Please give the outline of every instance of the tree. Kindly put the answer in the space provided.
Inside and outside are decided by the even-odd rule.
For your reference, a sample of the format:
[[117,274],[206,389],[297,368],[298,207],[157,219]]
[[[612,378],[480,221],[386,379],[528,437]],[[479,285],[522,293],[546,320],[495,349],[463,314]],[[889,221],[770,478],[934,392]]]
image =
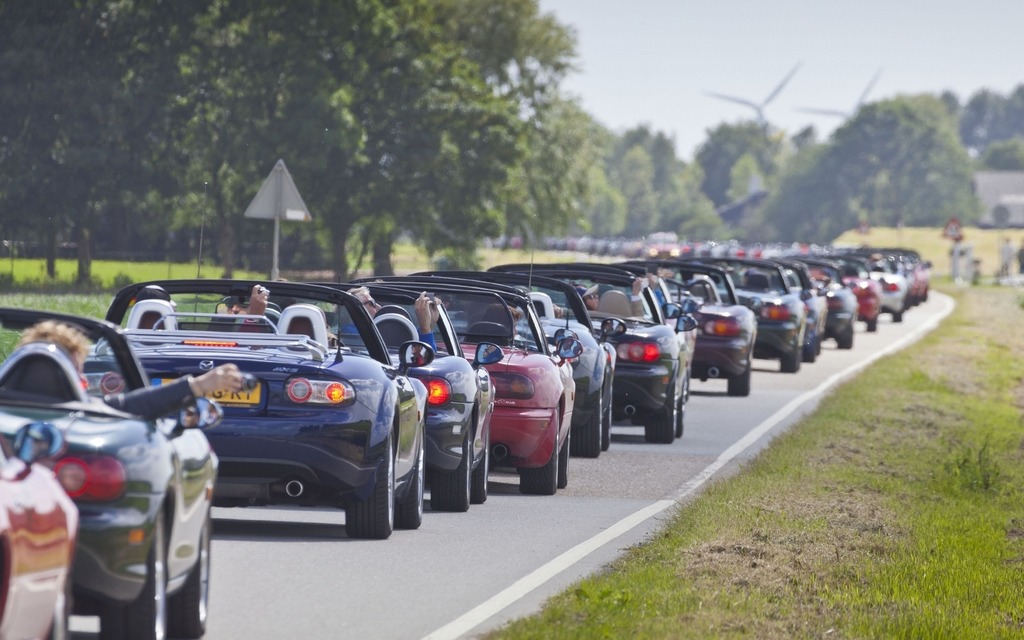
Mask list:
[[730,202],[729,191],[732,186],[732,175],[733,167],[739,159],[747,155],[755,159],[758,171],[764,177],[766,185],[770,185],[780,168],[785,148],[785,140],[780,134],[766,135],[764,128],[758,123],[752,121],[736,125],[722,124],[710,132],[707,140],[698,148],[695,159],[703,168],[705,174],[702,190],[717,208]]
[[984,169],[996,171],[1024,171],[1024,138],[1015,138],[1010,140],[994,142],[986,148],[980,160],[980,164]]
[[973,193],[971,161],[956,135],[955,121],[942,102],[934,96],[909,96],[863,106],[855,118],[835,132],[830,143],[804,150],[790,163],[777,191],[769,200],[761,218],[761,228],[769,239],[782,240],[802,239],[815,242],[826,242],[863,221],[876,226],[894,226],[898,224],[921,226],[941,225],[951,217],[958,217],[966,223],[976,219],[980,213],[979,204]]
[[647,151],[640,146],[634,146],[623,157],[617,174],[614,178],[627,203],[627,216],[625,234],[634,237],[642,236],[654,230],[658,216],[656,192],[653,187],[654,165]]

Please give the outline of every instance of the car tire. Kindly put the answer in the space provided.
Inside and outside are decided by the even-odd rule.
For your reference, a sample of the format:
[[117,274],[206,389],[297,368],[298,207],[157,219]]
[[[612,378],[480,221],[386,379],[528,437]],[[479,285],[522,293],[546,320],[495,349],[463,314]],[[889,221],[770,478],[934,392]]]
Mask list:
[[736,376],[728,378],[727,385],[727,395],[733,397],[745,397],[749,396],[751,388],[752,367],[749,361],[744,372]]
[[398,500],[395,510],[395,528],[414,530],[419,528],[422,523],[424,508],[424,493],[425,477],[424,450],[421,442],[418,452],[417,460],[411,473],[411,477],[404,496]]
[[612,392],[610,384],[602,395],[602,440],[601,445],[602,451],[607,451],[610,447],[611,440],[612,412]]
[[[471,504],[483,504],[487,500],[488,494],[489,456],[490,458],[489,442],[485,442],[481,458],[472,472],[472,480],[470,494],[470,500]],[[470,454],[472,457],[472,448],[470,448]]]
[[167,637],[167,612],[166,573],[167,551],[162,516],[158,516],[154,523],[151,545],[146,562],[146,576],[142,591],[134,601],[124,606],[108,604],[101,613],[101,622],[100,635],[101,640],[154,640]]
[[892,312],[892,321],[895,323],[901,323],[903,320],[903,310],[897,311]]
[[199,555],[182,588],[168,599],[168,632],[171,637],[189,639],[200,638],[205,634],[208,611],[211,547],[212,518],[208,513],[202,528],[199,541]]
[[652,443],[671,444],[675,438],[675,429],[676,399],[675,384],[673,380],[669,385],[670,397],[666,399],[665,405],[648,415],[644,423],[645,435],[645,441]]
[[677,400],[677,404],[675,414],[675,420],[674,437],[678,439],[684,435],[685,425],[685,410],[689,395],[690,378],[688,373],[683,383],[684,384],[682,392]]
[[472,446],[472,433],[468,430],[463,439],[462,447],[463,455],[457,468],[453,471],[437,472],[432,476],[431,491],[431,508],[436,511],[455,512],[466,512],[470,507],[473,480],[472,459],[473,453]]
[[599,457],[601,450],[602,426],[602,416],[599,406],[598,411],[593,412],[589,420],[583,425],[571,430],[572,435],[570,452],[572,456],[588,458],[595,458]]
[[801,366],[801,360],[802,350],[795,350],[790,353],[783,355],[780,361],[780,368],[782,373],[795,373],[799,371]]
[[352,503],[346,509],[346,533],[350,538],[369,539],[387,539],[393,531],[395,519],[394,498],[395,481],[394,454],[391,434],[389,434],[384,444],[383,469],[379,468],[370,496],[366,499]]
[[866,328],[867,332],[872,333],[877,332],[878,326],[878,322],[877,317],[873,318],[873,319],[866,321]]
[[843,350],[852,349],[854,341],[854,328],[852,324],[837,338],[837,343],[838,349]]
[[559,452],[556,439],[556,445],[552,450],[550,458],[543,466],[535,468],[519,468],[520,484],[520,492],[529,495],[554,495],[557,491],[557,476]]
[[567,487],[568,483],[568,468],[571,449],[572,435],[571,431],[566,435],[566,439],[559,451],[558,460],[557,480],[556,489],[563,489]]
[[813,363],[817,360],[818,349],[817,345],[821,343],[817,335],[812,342],[804,345],[801,351],[801,358],[803,363]]

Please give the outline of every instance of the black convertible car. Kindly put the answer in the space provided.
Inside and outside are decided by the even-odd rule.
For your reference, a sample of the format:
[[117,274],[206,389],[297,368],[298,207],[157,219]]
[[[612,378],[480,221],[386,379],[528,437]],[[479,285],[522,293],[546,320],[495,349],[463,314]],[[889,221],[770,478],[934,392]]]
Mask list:
[[[148,421],[114,410],[97,397],[148,386],[149,382],[119,328],[106,322],[56,313],[0,308],[0,351],[5,359],[0,368],[0,434],[10,437],[28,421],[47,421],[63,431],[68,450],[54,463],[56,475],[79,509],[79,532],[72,576],[74,613],[100,616],[102,637],[130,640],[175,637],[198,638],[205,632],[210,559],[210,509],[218,461],[200,427],[212,427],[220,417],[219,407],[201,398],[194,409],[164,420]],[[22,330],[42,320],[54,320],[77,326],[93,344],[84,368],[87,388],[83,388],[76,365],[60,349],[37,342],[14,349]]]

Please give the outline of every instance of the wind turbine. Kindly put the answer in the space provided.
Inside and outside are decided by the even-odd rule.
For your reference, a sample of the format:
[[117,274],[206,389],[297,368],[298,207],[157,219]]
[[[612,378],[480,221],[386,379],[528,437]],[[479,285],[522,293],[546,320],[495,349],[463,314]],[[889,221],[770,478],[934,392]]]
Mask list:
[[855,115],[862,105],[870,92],[879,79],[883,68],[879,68],[871,79],[854,106],[852,112],[846,112],[835,109],[811,108],[801,108],[797,111],[807,113],[836,116],[847,119]]
[[705,92],[709,96],[749,107],[755,111],[758,123],[763,127],[767,127],[767,122],[764,115],[764,109],[781,91],[793,76],[802,64],[798,62],[794,67],[762,102],[758,103],[742,98],[713,92]]

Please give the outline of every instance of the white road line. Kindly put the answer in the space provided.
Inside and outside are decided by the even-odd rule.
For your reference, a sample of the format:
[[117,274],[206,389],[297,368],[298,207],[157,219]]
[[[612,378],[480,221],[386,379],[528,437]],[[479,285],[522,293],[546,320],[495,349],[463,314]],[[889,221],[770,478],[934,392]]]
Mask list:
[[523,598],[557,575],[600,548],[691,495],[718,472],[806,402],[842,381],[852,376],[876,361],[910,345],[932,330],[951,313],[955,305],[951,297],[934,293],[942,305],[938,314],[905,336],[874,355],[831,376],[814,389],[806,392],[789,402],[727,449],[712,463],[684,484],[672,500],[660,500],[627,516],[607,529],[558,556],[525,576],[494,596],[454,620],[425,636],[422,640],[454,640]]

